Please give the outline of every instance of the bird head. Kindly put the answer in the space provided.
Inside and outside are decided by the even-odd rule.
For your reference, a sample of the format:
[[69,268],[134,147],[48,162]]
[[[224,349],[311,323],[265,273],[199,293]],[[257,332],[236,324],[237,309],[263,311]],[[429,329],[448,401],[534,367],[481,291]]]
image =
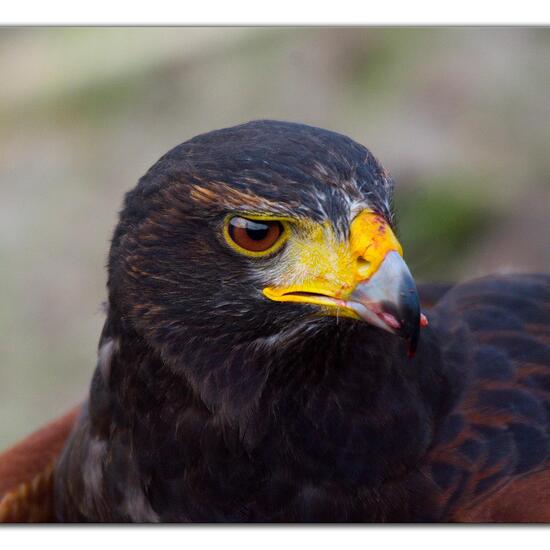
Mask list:
[[259,121],[201,135],[171,150],[154,165],[127,196],[114,237],[109,261],[110,306],[123,322],[166,356],[184,356],[188,359],[205,348],[212,357],[217,353],[237,354],[242,345],[281,341],[289,334],[305,338],[322,328],[329,331],[339,323],[364,324],[373,327],[373,338],[380,329],[407,339],[413,351],[418,339],[421,316],[416,288],[395,232],[391,203],[393,183],[389,175],[366,148],[342,135],[304,125],[270,121]]

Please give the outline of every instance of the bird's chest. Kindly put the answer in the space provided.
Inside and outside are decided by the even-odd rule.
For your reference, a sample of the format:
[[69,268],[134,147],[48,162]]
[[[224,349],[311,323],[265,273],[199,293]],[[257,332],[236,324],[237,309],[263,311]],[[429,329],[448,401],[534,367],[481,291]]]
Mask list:
[[[134,420],[120,423],[120,430],[129,435],[121,440],[120,449],[132,449],[132,458],[148,502],[161,521],[373,521],[385,519],[398,512],[401,519],[408,518],[409,495],[422,493],[420,489],[410,490],[411,480],[431,438],[429,411],[405,383],[386,384],[383,388],[374,388],[364,380],[365,370],[347,369],[337,379],[307,384],[296,384],[283,393],[264,389],[262,401],[256,410],[242,412],[236,421],[229,421],[221,414],[215,414],[192,402],[185,408],[170,408],[171,398],[158,402],[161,413],[153,415],[137,410]],[[121,469],[108,465],[117,473]]]
[[389,513],[378,504],[383,500],[391,508],[391,499],[398,494],[401,504],[408,498],[407,490],[408,476],[404,475],[403,488],[392,485],[391,498],[384,500],[386,474],[390,468],[393,475],[406,473],[406,468],[400,459],[388,452],[393,442],[379,433],[375,438],[367,423],[348,421],[346,425],[335,421],[314,423],[312,419],[303,417],[282,424],[264,437],[259,445],[251,451],[246,451],[229,438],[203,434],[202,441],[189,441],[183,446],[175,446],[172,450],[164,449],[162,457],[148,462],[155,465],[144,470],[143,478],[149,480],[147,494],[152,506],[162,521],[203,521],[255,522],[376,521]]

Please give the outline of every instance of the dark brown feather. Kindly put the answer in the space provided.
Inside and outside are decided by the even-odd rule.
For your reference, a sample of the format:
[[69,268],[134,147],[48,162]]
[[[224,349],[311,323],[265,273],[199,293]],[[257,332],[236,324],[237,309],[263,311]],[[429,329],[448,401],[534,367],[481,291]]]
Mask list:
[[447,518],[454,521],[550,521],[550,350],[550,278],[543,276],[502,276],[483,279],[459,286],[447,294],[434,311],[445,319],[447,324],[463,319],[468,330],[464,344],[469,351],[464,373],[467,378],[463,393],[456,406],[442,423],[428,459],[427,473],[434,478],[442,490],[439,500]]
[[[280,216],[330,223],[339,239],[347,239],[352,218],[351,203],[367,205],[393,224],[391,179],[368,150],[341,135],[307,126],[270,121],[260,121],[199,136],[173,149],[158,161],[127,196],[110,248],[107,315],[89,397],[55,468],[55,514],[62,521],[264,522],[269,521],[300,522],[540,521],[548,518],[546,499],[550,450],[550,277],[533,275],[489,277],[451,288],[442,284],[419,289],[430,318],[414,358],[408,358],[406,341],[354,319],[319,316],[313,305],[269,302],[261,292],[268,273],[279,267],[276,254],[257,262],[228,248],[220,234],[224,221],[236,208],[245,212],[264,207]],[[24,444],[9,452],[5,474],[10,497],[4,501],[12,517],[24,518],[18,507],[37,501],[49,511],[49,469],[68,430]]]

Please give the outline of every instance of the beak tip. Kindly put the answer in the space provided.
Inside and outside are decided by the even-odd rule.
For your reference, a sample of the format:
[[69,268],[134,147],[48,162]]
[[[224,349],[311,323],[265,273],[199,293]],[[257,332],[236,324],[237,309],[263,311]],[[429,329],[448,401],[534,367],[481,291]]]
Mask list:
[[[408,356],[413,357],[416,350],[419,338],[420,328],[427,325],[427,318],[420,312],[420,302],[415,283],[406,265],[400,255],[396,253],[389,253],[375,275],[371,279],[360,284],[354,292],[356,300],[363,306],[358,312],[363,319],[372,322],[372,317],[376,317],[374,324],[406,339],[409,343]],[[364,314],[364,310],[368,310],[368,316]]]

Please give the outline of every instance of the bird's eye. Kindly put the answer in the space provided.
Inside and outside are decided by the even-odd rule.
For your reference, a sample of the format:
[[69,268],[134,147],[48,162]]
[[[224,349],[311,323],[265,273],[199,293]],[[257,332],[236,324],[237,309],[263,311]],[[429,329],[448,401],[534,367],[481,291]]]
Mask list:
[[253,255],[262,255],[275,249],[277,244],[285,230],[283,224],[277,220],[263,220],[249,219],[238,216],[230,218],[227,224],[227,233],[232,243],[240,249]]

